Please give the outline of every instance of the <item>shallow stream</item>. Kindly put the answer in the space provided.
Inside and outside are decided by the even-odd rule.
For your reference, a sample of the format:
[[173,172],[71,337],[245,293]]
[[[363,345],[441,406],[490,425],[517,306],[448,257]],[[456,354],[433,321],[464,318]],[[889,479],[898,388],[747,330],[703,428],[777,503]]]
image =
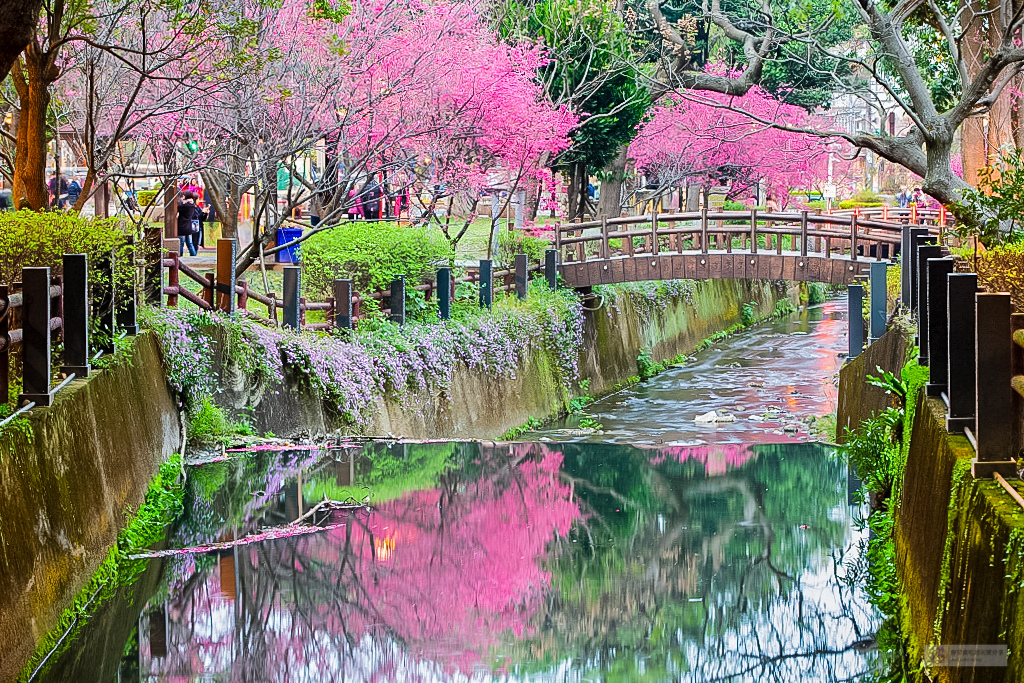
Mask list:
[[[600,432],[578,429],[579,415],[515,444],[357,442],[296,448],[270,447],[225,453],[225,458],[188,467],[186,511],[132,593],[110,600],[41,680],[114,681],[836,681],[857,680],[872,668],[875,658],[871,636],[877,618],[858,590],[843,579],[859,555],[858,508],[849,503],[847,470],[826,445],[807,442],[806,417],[834,411],[834,376],[846,335],[839,304],[832,303],[726,340],[649,382],[588,406],[585,416],[604,424]],[[713,411],[734,416],[732,422],[697,424],[694,417]]]

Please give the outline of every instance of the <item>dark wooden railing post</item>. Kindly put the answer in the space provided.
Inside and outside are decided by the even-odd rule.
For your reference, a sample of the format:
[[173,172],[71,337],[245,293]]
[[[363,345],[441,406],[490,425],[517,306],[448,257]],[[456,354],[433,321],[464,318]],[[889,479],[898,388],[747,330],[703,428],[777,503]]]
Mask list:
[[522,300],[527,299],[528,285],[528,258],[526,254],[517,254],[514,261],[515,271],[515,289],[517,297]]
[[90,371],[89,346],[89,306],[88,263],[86,254],[64,254],[63,259],[63,334],[64,344],[62,372],[66,374],[74,373],[79,378],[87,377]]
[[52,347],[50,321],[51,316],[50,271],[49,267],[28,267],[22,269],[23,296],[21,316],[22,329],[23,391],[19,398],[19,404],[34,402],[40,406],[50,406],[52,401],[50,390]]
[[284,283],[283,306],[282,326],[290,328],[296,331],[300,331],[300,279],[301,267],[287,266],[284,269]]
[[848,312],[849,332],[848,337],[849,343],[848,358],[854,358],[862,352],[864,343],[863,298],[863,284],[850,284],[848,288]]
[[404,325],[406,321],[406,284],[404,275],[399,275],[392,279],[390,286],[390,320],[399,325]]
[[946,422],[947,430],[952,433],[963,433],[965,427],[973,428],[976,404],[975,351],[975,296],[977,289],[977,275],[973,273],[953,273],[948,276],[948,328],[947,398],[948,414]]
[[757,235],[757,219],[758,211],[756,208],[751,210],[750,225],[750,233],[751,245],[750,250],[752,254],[756,254],[758,250]]
[[869,275],[870,281],[870,326],[869,335],[872,340],[878,340],[886,331],[886,326],[888,318],[887,281],[887,275],[888,263],[884,262],[871,262]]
[[[117,298],[118,306],[116,313],[116,320],[117,328],[130,336],[138,335],[137,306],[138,289],[135,282],[137,275],[136,268],[131,268],[126,290]],[[135,260],[136,247],[134,237],[129,237],[127,246],[130,262]]]
[[928,280],[927,304],[928,316],[928,355],[930,375],[926,390],[928,396],[939,397],[948,389],[948,276],[953,273],[954,260],[950,257],[927,260]]
[[658,214],[657,209],[652,206],[651,233],[651,246],[650,253],[655,256],[659,255],[660,248],[659,239],[657,231],[658,221]]
[[352,329],[352,280],[348,279],[335,279],[333,284],[334,306],[334,317],[331,321],[335,328],[343,329]]
[[237,243],[235,239],[222,238],[217,240],[216,303],[216,309],[226,313],[231,314],[235,312],[235,288],[236,284],[235,269],[237,257]]
[[701,253],[706,254],[709,252],[709,227],[708,210],[706,206],[701,209],[701,217],[700,221],[701,231]]
[[99,331],[103,336],[99,350],[106,354],[113,353],[115,349],[114,338],[116,333],[115,324],[115,315],[117,299],[114,278],[114,268],[115,260],[114,251],[104,253],[97,259],[96,270],[100,276],[92,289],[94,309],[97,313]]
[[[451,304],[453,296],[453,284],[452,271],[450,267],[439,268],[437,274],[437,285],[438,305],[439,319],[448,321],[451,317]],[[555,253],[555,250],[548,250],[548,253]]]
[[929,365],[928,353],[929,349],[929,335],[930,331],[928,309],[928,260],[942,258],[942,248],[935,245],[926,244],[918,247],[917,253],[918,257],[917,270],[917,300],[918,306],[917,310],[919,357],[917,362],[921,365]]
[[559,251],[556,249],[548,249],[545,253],[545,276],[548,282],[550,290],[556,290],[558,286],[558,267]]
[[850,224],[851,260],[857,261],[858,257],[858,237],[857,233],[858,229],[858,215],[855,213],[850,216]]
[[144,272],[144,302],[149,305],[159,307],[163,305],[162,289],[163,271],[162,229],[158,228],[144,228],[144,251],[146,258],[146,264]]
[[1010,318],[1012,311],[1011,295],[1007,293],[977,293],[975,297],[976,305],[976,407],[975,411],[976,429],[968,433],[973,439],[977,456],[972,462],[972,473],[975,478],[991,478],[996,471],[1005,477],[1016,477],[1016,464],[1012,459],[1013,432],[1012,417],[1011,349],[1012,339]]
[[490,309],[493,302],[493,262],[489,259],[482,259],[479,263],[479,272],[480,276],[479,289],[479,303],[480,307]]
[[808,253],[808,213],[805,209],[800,212],[800,253],[801,257],[806,257]]
[[611,254],[611,250],[609,242],[609,228],[606,216],[602,216],[601,219],[601,258],[606,259],[610,258]]

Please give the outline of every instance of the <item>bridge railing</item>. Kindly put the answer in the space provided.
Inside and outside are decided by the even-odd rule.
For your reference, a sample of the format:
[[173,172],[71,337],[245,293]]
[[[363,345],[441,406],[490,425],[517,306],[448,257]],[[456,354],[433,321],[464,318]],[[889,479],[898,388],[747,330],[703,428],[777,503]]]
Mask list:
[[[817,255],[827,258],[842,254],[853,260],[865,255],[879,259],[890,258],[896,251],[907,223],[861,216],[857,211],[847,214],[816,214],[808,212],[712,211],[692,212],[619,217],[559,225],[555,227],[555,245],[564,263],[632,256],[642,254],[731,252],[735,250],[782,254],[786,252],[798,253],[802,256]],[[941,220],[931,228],[941,235],[948,226],[944,212]]]

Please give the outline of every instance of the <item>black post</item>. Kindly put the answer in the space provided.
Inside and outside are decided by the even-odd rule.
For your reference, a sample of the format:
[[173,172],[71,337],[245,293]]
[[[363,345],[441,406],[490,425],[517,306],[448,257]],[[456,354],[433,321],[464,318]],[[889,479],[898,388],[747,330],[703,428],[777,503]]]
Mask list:
[[482,259],[479,263],[479,304],[481,308],[491,308],[493,301],[493,276],[492,261],[488,259]]
[[[122,297],[116,297],[118,304],[118,309],[116,313],[117,328],[124,331],[130,336],[138,335],[137,312],[137,289],[135,285],[136,270],[132,268],[130,276],[130,280],[127,285],[127,290]],[[134,237],[128,237],[128,252],[133,261],[135,257],[135,246]]]
[[445,267],[439,269],[437,273],[437,289],[439,313],[440,320],[447,320],[451,318],[452,284],[452,273],[451,268]]
[[114,251],[100,255],[95,266],[99,276],[97,281],[93,283],[92,292],[94,296],[93,305],[99,321],[98,330],[105,338],[99,348],[104,353],[109,354],[114,352],[116,296],[116,288],[114,284],[114,268],[115,260]]
[[919,290],[918,286],[919,276],[919,263],[918,248],[923,245],[929,245],[934,244],[934,240],[929,236],[926,229],[922,228],[911,228],[912,237],[911,248],[904,260],[910,264],[910,289],[911,293],[910,306],[912,311],[917,312],[919,307]]
[[163,256],[162,249],[162,228],[144,228],[144,247],[146,263],[144,274],[144,299],[147,304],[152,306],[161,307],[163,299],[162,294],[162,260]]
[[947,391],[948,405],[947,430],[952,433],[963,433],[965,427],[974,428],[974,411],[976,406],[975,349],[975,295],[977,291],[977,275],[973,273],[953,273],[948,276],[948,358]]
[[948,378],[948,276],[953,273],[954,261],[951,257],[927,260],[927,282],[928,286],[927,301],[928,341],[928,356],[930,371],[930,378],[926,388],[927,396],[939,397],[947,390]]
[[528,260],[526,254],[517,254],[514,261],[515,269],[515,290],[518,298],[524,301],[527,297],[528,275]]
[[64,254],[63,259],[63,334],[64,344],[62,372],[66,374],[74,373],[79,378],[87,377],[90,371],[88,335],[89,322],[88,273],[87,255],[83,254]]
[[978,456],[972,461],[972,475],[977,478],[991,478],[995,471],[1006,477],[1016,476],[1016,463],[1011,459],[1015,454],[1011,453],[1013,442],[1011,366],[1011,295],[1007,293],[976,293],[976,315],[976,428],[972,434]]
[[51,406],[52,398],[50,391],[51,367],[51,346],[50,313],[51,309],[50,286],[50,269],[46,267],[22,268],[23,293],[22,314],[22,324],[23,392],[19,397],[19,404],[33,402],[41,406]]
[[928,277],[927,260],[942,258],[941,247],[925,244],[917,247],[917,279],[916,293],[918,328],[919,365],[929,365],[928,352],[929,348],[928,341],[929,328],[927,299],[928,295]]
[[545,276],[551,290],[556,290],[558,286],[558,250],[554,249],[548,249],[545,253]]
[[284,270],[283,293],[283,305],[282,326],[291,328],[296,331],[300,330],[300,278],[301,268],[294,266],[286,266]]
[[391,308],[390,319],[399,325],[404,325],[405,321],[406,303],[405,298],[406,288],[404,275],[399,275],[392,280],[390,287],[390,304]]
[[900,299],[903,306],[908,309],[912,307],[913,270],[911,265],[914,252],[914,240],[912,230],[914,229],[907,225],[902,228],[900,249],[901,255],[901,295]]
[[887,284],[887,275],[888,263],[884,261],[871,262],[869,275],[870,279],[870,329],[869,333],[871,339],[878,339],[885,333],[888,315]]
[[350,329],[353,327],[352,314],[352,281],[348,279],[335,279],[333,286],[334,303],[335,307],[334,311],[335,315],[333,324],[336,328],[345,329]]
[[849,348],[848,357],[852,359],[859,355],[863,351],[864,339],[863,298],[863,284],[850,284],[848,288]]

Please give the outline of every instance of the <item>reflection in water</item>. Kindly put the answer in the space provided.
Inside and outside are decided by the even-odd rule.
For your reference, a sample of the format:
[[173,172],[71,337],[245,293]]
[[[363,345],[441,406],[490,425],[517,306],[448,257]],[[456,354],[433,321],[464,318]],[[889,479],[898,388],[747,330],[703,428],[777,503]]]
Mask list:
[[[581,416],[575,416],[528,435],[532,438],[635,444],[770,443],[784,442],[807,437],[801,418],[829,414],[836,410],[837,392],[834,377],[840,368],[847,345],[846,303],[844,299],[829,302],[776,321],[755,326],[741,334],[719,342],[679,367],[672,367],[650,382],[641,383],[594,403],[586,409],[586,415],[604,425],[601,434],[580,434],[575,428]],[[733,415],[736,421],[713,424],[697,424],[693,418],[713,410]]]
[[[242,453],[238,459],[189,468],[189,505],[170,542],[175,548],[247,538],[269,526],[287,525],[300,517],[331,530],[165,559],[162,585],[141,612],[137,655],[139,680],[295,681],[590,680],[728,680],[823,681],[856,679],[873,658],[851,647],[870,632],[874,619],[862,600],[836,577],[837,563],[856,542],[846,501],[846,471],[822,446],[807,444],[641,449],[616,444],[370,444],[362,448]],[[337,500],[365,496],[369,485],[373,502],[370,510],[313,509],[325,496]]]

